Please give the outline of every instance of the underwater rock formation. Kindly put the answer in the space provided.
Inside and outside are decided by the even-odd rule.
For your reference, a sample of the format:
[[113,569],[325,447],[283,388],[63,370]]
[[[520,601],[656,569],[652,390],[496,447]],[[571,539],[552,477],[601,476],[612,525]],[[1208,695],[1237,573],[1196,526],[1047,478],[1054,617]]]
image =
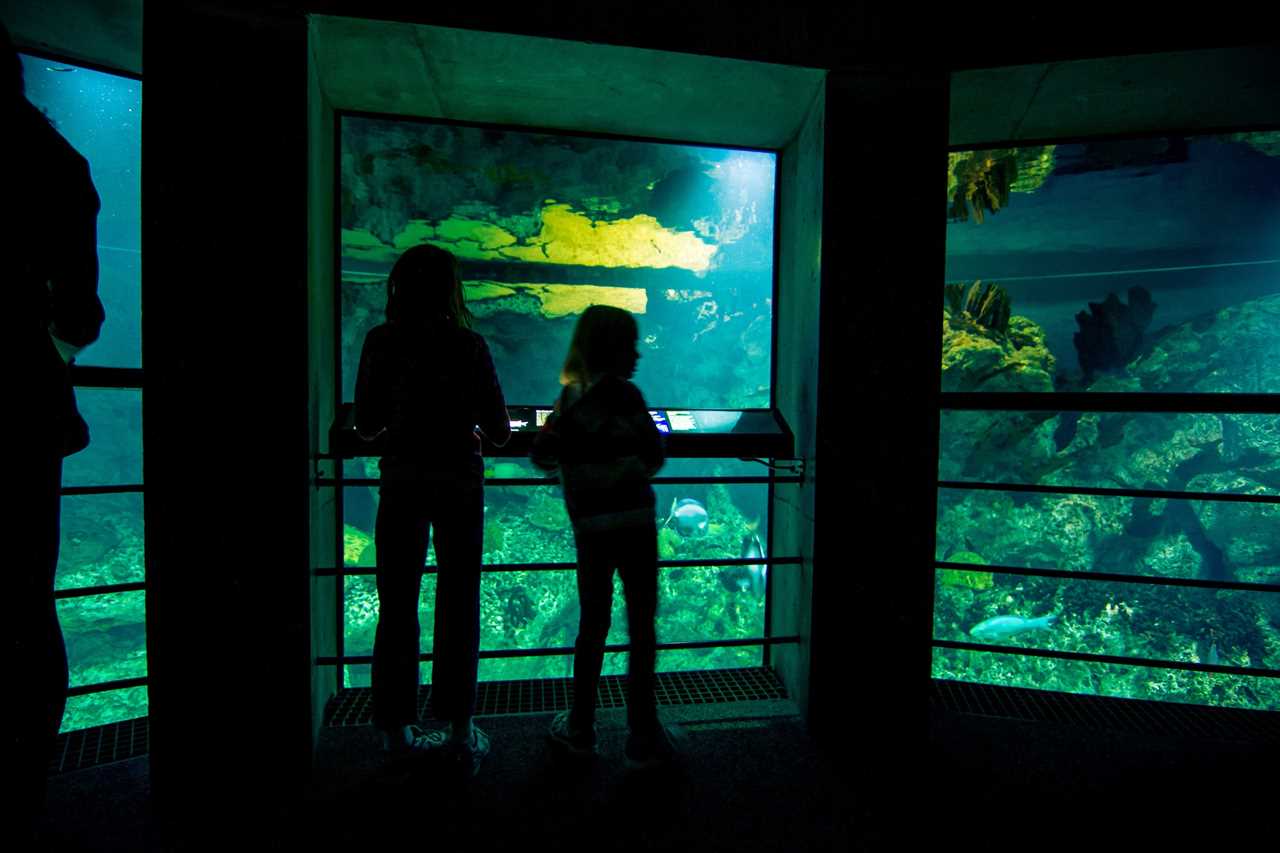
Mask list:
[[[961,563],[972,552],[991,564],[1139,574],[1167,578],[1275,583],[1280,577],[1280,508],[1273,504],[1069,494],[1036,494],[939,490],[936,544],[938,558]],[[1280,419],[1264,414],[1080,412],[1069,438],[1060,446],[1053,439],[1057,418],[1027,428],[1022,435],[999,434],[998,439],[1008,449],[1003,462],[989,451],[991,435],[954,419],[978,413],[945,412],[940,475],[947,480],[962,464],[995,481],[1235,494],[1280,494]],[[966,627],[997,614],[1033,615],[1059,603],[1070,629],[1045,637],[1048,648],[1172,659],[1207,660],[1212,645],[1220,662],[1271,668],[1280,667],[1280,598],[1239,591],[1160,588],[1109,590],[1100,585],[994,574],[991,589],[979,588],[963,570],[939,573],[934,617],[944,636],[961,638]],[[1087,390],[1116,393],[1135,392],[1266,393],[1280,387],[1280,294],[1234,305],[1162,331],[1124,372],[1099,375]],[[1017,662],[1023,684],[1133,697],[1176,698],[1206,704],[1275,709],[1280,707],[1280,691],[1257,680],[1201,676],[1175,679],[1141,673],[1122,675],[1082,666],[1078,672],[1043,670],[1031,659]],[[980,675],[980,667],[957,659],[947,671],[960,678]],[[967,435],[970,445],[961,447],[951,434]],[[1009,421],[992,421],[993,429],[1008,430]]]
[[1160,332],[1152,342],[1150,349],[1129,366],[1129,373],[1138,380],[1145,391],[1256,393],[1280,391],[1280,340],[1274,332],[1280,325],[1280,294],[1237,304]]
[[[943,311],[942,391],[1052,392],[1055,359],[1046,346],[1044,332],[1036,323],[1022,316],[1009,316],[1005,333],[977,323],[966,311],[955,314]],[[1015,448],[1051,415],[1044,413],[958,411],[945,413],[940,446],[939,477],[947,479],[969,476],[1019,479],[1034,475],[1034,469],[1024,470],[1020,467],[1044,456],[1041,451],[1027,452]]]
[[[1044,330],[1026,317],[1008,315],[1004,332],[979,323],[965,312],[958,314],[944,312],[943,324],[942,373],[942,391],[1053,391],[1052,378],[1056,362],[1046,344]],[[1000,313],[1008,310],[1007,297]]]
[[946,304],[953,317],[965,312],[974,321],[980,325],[997,332],[1004,333],[1008,331],[1010,312],[1010,301],[1006,291],[997,284],[989,283],[983,287],[981,281],[977,279],[969,289],[966,297],[963,284],[958,283],[945,285]]
[[1098,372],[1122,368],[1135,358],[1142,346],[1144,333],[1150,324],[1157,305],[1152,300],[1149,292],[1140,286],[1128,290],[1128,304],[1122,303],[1113,292],[1101,303],[1088,302],[1089,312],[1080,312],[1075,316],[1080,329],[1073,338],[1080,366],[1087,382]]

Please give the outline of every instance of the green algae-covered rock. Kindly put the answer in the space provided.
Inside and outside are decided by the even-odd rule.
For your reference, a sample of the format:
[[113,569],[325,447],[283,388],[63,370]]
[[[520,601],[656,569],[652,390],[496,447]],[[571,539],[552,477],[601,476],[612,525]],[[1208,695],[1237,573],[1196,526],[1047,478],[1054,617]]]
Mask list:
[[1269,393],[1280,389],[1280,337],[1275,334],[1280,325],[1280,294],[1229,306],[1162,332],[1152,343],[1148,351],[1127,368],[1145,391],[1253,393]]
[[[1032,321],[1022,316],[1010,316],[1006,335],[974,322],[965,312],[957,315],[943,312],[942,391],[1052,392],[1055,360],[1045,344],[1044,331]],[[1038,431],[1052,413],[988,412],[944,412],[940,451],[940,476],[944,479],[980,477],[1032,481],[1051,457],[1051,437]]]
[[1044,331],[1028,318],[1016,315],[1008,318],[1009,330],[1006,335],[984,327],[962,314],[958,316],[944,311],[943,322],[942,372],[942,391],[1015,391],[1048,392],[1053,390],[1052,378],[1056,362],[1046,344]]

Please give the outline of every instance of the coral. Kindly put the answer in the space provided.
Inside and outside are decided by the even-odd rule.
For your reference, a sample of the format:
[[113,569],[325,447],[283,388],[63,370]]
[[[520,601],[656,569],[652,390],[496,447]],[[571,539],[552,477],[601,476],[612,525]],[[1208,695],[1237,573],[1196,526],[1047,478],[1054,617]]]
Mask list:
[[1055,146],[1050,145],[1041,147],[1021,148],[1017,149],[1017,178],[1010,184],[1010,192],[1030,193],[1039,189],[1055,168]]
[[658,532],[658,548],[659,558],[664,560],[675,559],[684,540],[677,531],[669,527],[661,527]]
[[[1006,315],[1009,309],[1007,297],[988,296],[987,323],[1004,323],[1003,332],[979,322],[966,309],[958,313],[943,313],[942,388],[947,391],[996,390],[1025,391],[1053,391],[1052,377],[1056,361],[1046,345],[1044,332],[1036,323],[1024,317]],[[976,298],[980,315],[983,297],[980,290]]]
[[502,550],[505,544],[506,538],[506,532],[505,528],[501,522],[497,520],[486,521],[484,526],[483,543],[483,552],[488,553],[496,552]]
[[998,157],[1012,156],[1016,167],[1016,176],[1009,185],[1009,193],[1031,193],[1039,189],[1056,168],[1055,145],[1047,145],[988,151],[973,151],[953,152],[948,155],[948,175],[947,198],[951,201],[959,184],[958,172],[966,175],[974,166],[965,164],[981,155],[990,155]]
[[1007,293],[999,284],[987,283],[984,287],[979,279],[968,290],[967,296],[964,295],[964,284],[958,283],[945,285],[946,305],[954,317],[962,312],[967,313],[973,321],[991,330],[1001,333],[1006,333],[1009,327],[1011,304]]
[[1078,312],[1075,319],[1080,328],[1073,338],[1080,366],[1087,381],[1091,380],[1096,372],[1122,368],[1134,359],[1142,345],[1144,332],[1150,324],[1157,305],[1151,299],[1150,293],[1142,287],[1135,287],[1128,290],[1128,304],[1122,303],[1113,292],[1101,303],[1088,302],[1089,312]]
[[374,539],[362,530],[351,525],[344,525],[344,566],[374,566],[375,546]]
[[560,531],[566,529],[569,525],[569,519],[562,500],[550,494],[544,489],[538,488],[530,498],[527,511],[526,517],[530,524],[547,531]]
[[971,216],[980,225],[984,220],[984,211],[994,213],[1007,206],[1011,186],[1018,177],[1018,159],[1013,149],[997,149],[974,152],[972,157],[955,160],[950,171],[954,175],[955,185],[951,193],[950,217],[955,221],[967,221]]

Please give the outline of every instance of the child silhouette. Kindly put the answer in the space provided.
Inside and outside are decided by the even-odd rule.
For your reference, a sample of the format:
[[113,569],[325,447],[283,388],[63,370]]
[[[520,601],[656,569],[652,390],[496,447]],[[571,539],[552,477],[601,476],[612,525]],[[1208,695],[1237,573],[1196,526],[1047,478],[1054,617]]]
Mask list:
[[574,657],[574,697],[572,709],[553,718],[550,740],[578,756],[593,755],[596,750],[595,701],[611,614],[614,569],[618,571],[624,586],[630,643],[627,697],[628,738],[625,752],[629,767],[647,767],[669,762],[676,753],[668,731],[658,720],[654,692],[657,592],[657,537],[654,493],[649,481],[664,462],[663,442],[638,388],[630,382],[639,357],[637,324],[631,314],[617,307],[594,305],[585,310],[576,325],[561,376],[563,389],[552,413],[534,441],[530,460],[541,469],[559,473],[577,547],[577,581],[581,610]]
[[[373,654],[372,683],[375,726],[382,732],[383,751],[396,758],[431,752],[456,756],[473,775],[490,748],[488,736],[473,724],[479,647],[480,586],[484,512],[480,432],[499,447],[511,437],[504,397],[485,340],[472,330],[454,255],[435,246],[421,245],[407,250],[396,262],[388,279],[387,322],[370,330],[364,341],[355,392],[355,428],[364,439],[385,436],[385,451],[380,461],[380,497],[375,530],[377,588],[380,607]],[[435,715],[450,722],[448,731],[424,731],[416,726],[420,631],[418,605],[430,530],[435,532],[438,563],[432,684]]]

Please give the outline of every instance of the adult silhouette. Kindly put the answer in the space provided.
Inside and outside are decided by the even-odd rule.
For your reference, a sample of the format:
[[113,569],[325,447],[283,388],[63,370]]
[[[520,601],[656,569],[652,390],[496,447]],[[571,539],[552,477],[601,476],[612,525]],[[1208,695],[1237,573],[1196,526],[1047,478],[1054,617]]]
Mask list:
[[7,614],[13,617],[6,675],[14,721],[7,735],[17,793],[11,795],[28,835],[35,835],[43,808],[47,770],[68,697],[68,660],[53,595],[59,548],[62,458],[88,446],[88,429],[77,410],[68,367],[78,351],[97,339],[105,312],[97,295],[98,273],[96,229],[99,201],[87,162],[25,96],[23,68],[7,29],[0,23],[0,99],[0,156],[4,187],[0,203],[0,234],[5,243],[2,271],[7,333],[4,385],[10,470],[6,522],[12,534],[6,547],[6,584],[11,596]]

